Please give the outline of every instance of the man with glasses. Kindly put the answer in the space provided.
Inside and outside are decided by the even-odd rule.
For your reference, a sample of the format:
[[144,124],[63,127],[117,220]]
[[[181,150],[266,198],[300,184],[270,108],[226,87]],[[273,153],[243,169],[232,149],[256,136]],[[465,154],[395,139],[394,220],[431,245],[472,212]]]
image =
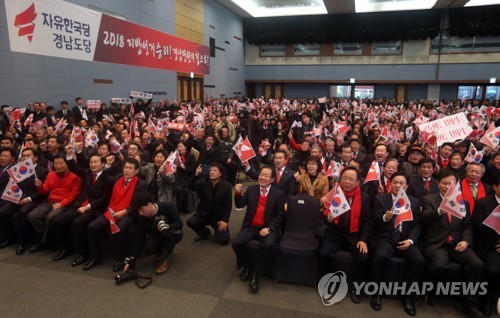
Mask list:
[[236,255],[237,263],[237,269],[241,268],[240,275],[240,280],[245,281],[249,280],[249,284],[251,292],[255,293],[259,290],[258,280],[258,276],[262,274],[265,266],[280,237],[280,232],[283,214],[283,209],[285,198],[284,193],[276,187],[271,187],[275,177],[275,171],[270,167],[261,167],[258,179],[258,184],[249,186],[246,192],[242,195],[243,185],[238,183],[235,187],[235,206],[239,209],[247,207],[246,213],[243,220],[241,230],[232,242],[232,247]]
[[[371,206],[367,195],[361,192],[359,184],[361,176],[356,167],[348,166],[341,171],[339,185],[350,205],[350,210],[334,218],[332,214],[328,213],[322,217],[325,224],[326,228],[322,241],[320,254],[323,271],[328,272],[330,265],[334,263],[339,250],[347,251],[352,255],[353,259],[352,277],[350,283],[364,281],[365,271],[368,265],[368,249],[367,244],[370,232],[370,212]],[[361,300],[352,284],[350,290],[350,298],[353,303],[359,303]]]

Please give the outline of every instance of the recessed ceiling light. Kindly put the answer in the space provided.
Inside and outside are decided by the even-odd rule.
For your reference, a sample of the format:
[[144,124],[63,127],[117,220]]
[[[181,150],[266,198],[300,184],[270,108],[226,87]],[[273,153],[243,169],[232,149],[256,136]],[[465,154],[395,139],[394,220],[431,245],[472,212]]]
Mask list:
[[464,5],[466,7],[479,6],[496,5],[500,4],[500,0],[471,0]]
[[357,13],[364,12],[370,12],[393,11],[418,10],[431,9],[435,4],[438,0],[397,0],[393,1],[375,0],[355,0],[355,8]]
[[310,5],[300,4],[291,4],[273,5],[268,7],[262,6],[262,1],[250,0],[230,0],[248,13],[254,17],[263,17],[286,16],[305,15],[309,15],[328,14],[327,10],[324,4],[323,0],[311,0]]

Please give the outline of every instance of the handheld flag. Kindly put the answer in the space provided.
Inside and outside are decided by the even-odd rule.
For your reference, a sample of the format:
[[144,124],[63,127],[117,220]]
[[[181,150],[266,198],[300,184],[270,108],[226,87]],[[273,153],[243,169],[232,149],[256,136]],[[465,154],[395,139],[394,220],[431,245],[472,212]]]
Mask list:
[[461,189],[460,184],[453,181],[445,195],[439,207],[439,210],[444,213],[448,213],[460,219],[466,216],[466,210],[464,200],[462,196],[462,192]]
[[1,197],[1,199],[6,200],[12,202],[16,204],[19,202],[21,198],[23,193],[21,189],[19,187],[12,179],[13,178],[9,178],[9,181]]
[[11,178],[14,182],[18,183],[26,179],[35,174],[35,171],[33,163],[31,158],[28,159],[20,162],[8,169],[7,172]]

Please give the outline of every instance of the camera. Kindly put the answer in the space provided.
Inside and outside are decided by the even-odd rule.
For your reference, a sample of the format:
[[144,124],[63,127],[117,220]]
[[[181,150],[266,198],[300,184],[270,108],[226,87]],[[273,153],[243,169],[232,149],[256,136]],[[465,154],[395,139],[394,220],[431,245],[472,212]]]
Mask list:
[[163,233],[168,231],[170,227],[168,223],[167,223],[164,215],[160,215],[162,216],[156,217],[155,216],[154,223],[155,228],[157,228],[160,233]]
[[135,280],[138,276],[138,272],[136,268],[135,258],[131,257],[127,257],[129,258],[125,258],[124,263],[129,266],[128,267],[126,271],[122,274],[121,275],[119,274],[115,276],[115,284],[118,285],[131,280]]

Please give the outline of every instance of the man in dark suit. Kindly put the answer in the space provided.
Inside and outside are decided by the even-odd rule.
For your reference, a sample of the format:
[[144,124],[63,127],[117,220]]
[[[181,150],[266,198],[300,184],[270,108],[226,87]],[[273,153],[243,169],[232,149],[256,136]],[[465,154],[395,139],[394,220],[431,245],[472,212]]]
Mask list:
[[[422,222],[425,233],[422,252],[429,262],[429,269],[431,278],[434,282],[438,282],[444,275],[449,267],[449,261],[451,260],[464,266],[465,272],[465,281],[470,282],[482,282],[484,275],[484,264],[474,252],[471,248],[473,236],[469,204],[465,201],[466,213],[464,218],[460,219],[444,212],[439,208],[442,201],[451,184],[457,181],[454,173],[449,171],[443,171],[440,175],[438,186],[439,188],[439,193],[429,195],[424,197],[422,203]],[[476,296],[467,296],[463,309],[464,313],[470,316],[478,316],[481,314],[475,306],[476,300]],[[431,293],[429,301],[431,304],[435,303],[435,295]]]
[[[210,163],[209,179],[200,179],[191,183],[189,189],[197,192],[200,200],[197,211],[187,221],[187,225],[196,232],[197,235],[194,240],[199,241],[210,235],[210,230],[205,226],[209,225],[214,229],[216,239],[221,245],[225,245],[229,243],[230,239],[228,224],[232,207],[232,195],[231,184],[227,181],[221,180],[223,166],[217,162]],[[202,172],[202,168],[200,165],[195,172],[196,179]]]
[[58,119],[64,118],[65,119],[69,122],[72,122],[73,118],[73,113],[72,111],[68,109],[68,102],[64,100],[60,102],[61,108],[61,109],[56,112],[56,116],[54,116]]
[[[323,235],[320,254],[323,272],[327,271],[330,264],[334,262],[337,255],[338,250],[343,250],[351,253],[353,260],[353,276],[350,282],[362,282],[364,279],[364,274],[368,264],[368,250],[367,243],[369,238],[371,222],[370,220],[371,208],[368,195],[361,192],[359,184],[361,176],[356,167],[348,166],[341,171],[339,185],[344,193],[350,205],[351,209],[345,213],[335,218],[328,210],[327,216],[323,215],[323,220],[327,227]],[[355,303],[360,303],[360,295],[356,294],[355,288],[351,285],[350,290],[350,298]]]
[[[114,272],[120,271],[124,266],[124,258],[132,253],[128,245],[128,232],[133,233],[132,229],[135,225],[138,216],[136,207],[133,204],[137,195],[142,192],[147,192],[147,185],[145,181],[138,178],[138,174],[140,169],[140,164],[136,159],[126,158],[123,168],[123,176],[117,176],[115,183],[111,177],[109,182],[114,183],[108,208],[110,214],[114,224],[119,228],[118,232],[111,235],[111,241],[113,254],[115,261],[113,268]],[[82,267],[83,270],[89,270],[102,262],[102,257],[100,249],[102,243],[101,234],[110,230],[111,223],[104,213],[99,216],[89,224],[88,229],[89,259]]]
[[81,120],[86,118],[88,119],[86,112],[85,106],[83,104],[83,99],[80,97],[75,98],[76,104],[72,109],[73,116],[74,118],[74,122],[75,124],[79,124]]
[[485,196],[493,194],[493,191],[490,185],[482,183],[481,179],[485,172],[485,166],[479,163],[471,162],[466,168],[466,175],[465,179],[461,180],[461,187],[463,198],[468,203],[470,207],[470,211],[474,211],[475,202],[477,199],[484,198]]
[[352,158],[362,166],[365,164],[365,160],[367,156],[366,152],[362,151],[359,139],[355,138],[351,138],[349,142],[352,152]]
[[421,201],[425,195],[434,194],[439,192],[438,184],[438,180],[432,177],[434,170],[435,163],[433,159],[429,158],[424,158],[418,163],[419,169],[419,177],[414,178],[410,179],[408,188],[407,193],[408,195],[416,198]]
[[482,311],[485,317],[491,316],[494,306],[495,301],[500,297],[500,235],[493,229],[483,224],[484,220],[500,205],[500,175],[493,184],[494,194],[489,195],[476,201],[475,208],[473,212],[472,219],[474,234],[474,249],[476,253],[482,260],[485,264],[485,273],[488,284],[488,293],[480,303]]
[[21,160],[23,161],[31,158],[32,161],[35,166],[35,174],[17,184],[23,193],[23,194],[19,202],[16,204],[12,202],[4,200],[0,200],[0,233],[3,233],[4,237],[0,247],[6,247],[12,240],[12,224],[17,229],[18,245],[16,252],[18,256],[26,251],[26,241],[30,227],[28,223],[27,216],[39,203],[43,201],[43,197],[38,191],[34,184],[35,178],[37,178],[44,181],[48,173],[46,169],[36,164],[38,158],[32,148],[24,148],[21,154]]
[[241,230],[232,242],[232,247],[236,255],[238,269],[242,268],[240,275],[240,280],[245,281],[250,278],[249,283],[250,288],[253,293],[258,292],[258,276],[263,273],[264,267],[267,263],[270,255],[279,240],[283,214],[283,208],[285,200],[284,194],[276,187],[272,187],[271,185],[275,177],[275,170],[267,166],[261,168],[258,180],[259,184],[249,186],[246,192],[242,194],[243,185],[238,183],[235,187],[235,205],[238,209],[248,206],[244,217]]
[[454,147],[453,143],[448,142],[444,142],[439,148],[439,153],[437,161],[437,165],[442,169],[447,168],[450,163],[451,155],[453,152]]
[[380,180],[372,180],[364,183],[362,187],[362,191],[368,195],[370,199],[370,203],[373,205],[376,196],[379,195],[389,193],[391,192],[390,178],[398,169],[398,163],[397,159],[393,158],[388,158],[385,162],[381,171],[381,175]]
[[[406,190],[407,186],[407,176],[402,172],[396,172],[391,177],[391,193],[380,195],[376,197],[373,213],[373,226],[371,230],[371,256],[372,260],[370,266],[371,281],[381,283],[384,270],[388,261],[396,254],[404,258],[407,266],[407,271],[406,276],[408,285],[414,282],[421,282],[423,278],[425,267],[425,261],[418,247],[421,232],[421,228],[419,220],[420,216],[420,201],[408,195],[411,206],[411,211],[412,219],[407,220],[403,213],[401,216],[392,214],[394,202],[401,188]],[[416,308],[411,296],[405,296],[403,299],[404,310],[408,315],[413,316],[416,314]],[[380,296],[377,294],[372,297],[371,305],[374,310],[380,310],[382,306]]]
[[[283,192],[286,198],[294,194],[295,190],[295,181],[294,174],[295,172],[286,166],[287,158],[287,153],[283,150],[277,150],[274,155],[273,163],[274,162],[273,172],[276,176],[271,184],[276,187]],[[255,180],[259,179],[259,174],[250,166],[248,162],[242,162],[246,174],[251,178]]]
[[[89,169],[82,169],[74,160],[74,155],[72,145],[67,145],[65,149],[68,166],[69,170],[74,173],[82,179],[82,191],[75,201],[73,208],[66,211],[54,217],[51,222],[51,228],[54,232],[57,244],[61,249],[57,255],[53,257],[54,262],[60,260],[71,254],[75,249],[79,256],[70,264],[76,266],[83,264],[88,259],[87,232],[87,226],[100,215],[105,212],[109,201],[112,186],[109,182],[109,171],[103,171],[106,160],[96,153],[90,157],[89,165]],[[72,238],[69,233],[71,228]]]

